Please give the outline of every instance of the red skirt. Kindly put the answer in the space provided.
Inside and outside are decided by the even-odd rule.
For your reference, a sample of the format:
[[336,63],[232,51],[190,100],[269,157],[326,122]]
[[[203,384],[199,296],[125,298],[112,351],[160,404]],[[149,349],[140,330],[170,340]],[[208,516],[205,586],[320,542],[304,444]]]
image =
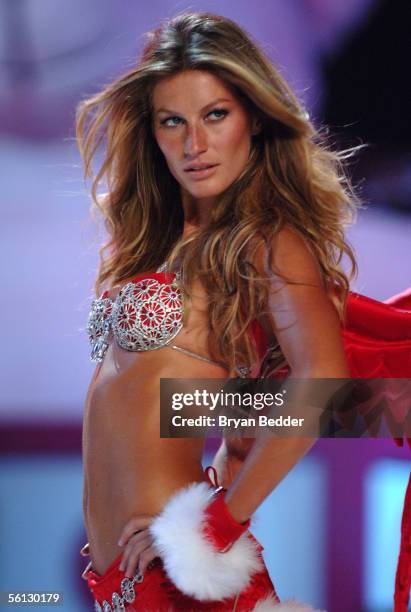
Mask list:
[[[130,612],[168,612],[180,610],[195,612],[219,612],[236,610],[236,612],[250,612],[258,602],[268,600],[273,604],[279,601],[265,565],[262,571],[254,574],[248,587],[236,597],[214,602],[203,602],[190,598],[177,589],[167,576],[164,570],[160,559],[155,559],[147,569],[142,580],[138,582],[131,579],[125,581],[125,572],[119,570],[122,555],[118,556],[108,568],[105,573],[101,576],[92,569],[86,569],[83,575],[98,605],[94,604],[96,610],[117,610],[113,605],[117,596],[127,600],[126,610]],[[201,566],[197,569],[201,573]]]

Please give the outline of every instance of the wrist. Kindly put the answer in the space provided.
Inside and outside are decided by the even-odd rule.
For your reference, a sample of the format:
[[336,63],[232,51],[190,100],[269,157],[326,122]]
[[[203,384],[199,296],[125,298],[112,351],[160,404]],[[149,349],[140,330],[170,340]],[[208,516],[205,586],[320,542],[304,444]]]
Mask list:
[[232,513],[225,499],[225,490],[220,488],[213,496],[211,501],[205,510],[204,534],[210,539],[213,544],[214,548],[220,552],[225,552],[231,548],[235,541],[239,539],[244,532],[247,531],[250,525],[250,518],[239,522]]
[[215,600],[231,597],[248,586],[253,575],[262,568],[261,553],[262,548],[247,530],[249,522],[241,525],[232,517],[224,501],[224,492],[221,488],[214,496],[211,488],[205,482],[193,484],[177,492],[167,503],[163,510],[150,525],[149,529],[164,565],[165,570],[172,582],[184,593],[202,601]]
[[227,492],[224,499],[229,513],[236,522],[240,524],[246,524],[247,522],[249,528],[251,517],[250,515],[245,515],[244,513],[233,500],[229,492]]

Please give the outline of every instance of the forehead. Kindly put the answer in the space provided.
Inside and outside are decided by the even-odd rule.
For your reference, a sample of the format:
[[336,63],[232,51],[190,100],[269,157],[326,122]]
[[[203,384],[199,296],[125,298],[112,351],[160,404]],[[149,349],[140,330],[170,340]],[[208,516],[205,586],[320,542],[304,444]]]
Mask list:
[[186,70],[175,75],[164,78],[156,84],[153,90],[152,99],[154,110],[165,105],[169,108],[189,108],[196,107],[201,108],[209,102],[218,98],[224,98],[232,100],[236,100],[236,96],[230,86],[221,79],[208,71],[200,70]]

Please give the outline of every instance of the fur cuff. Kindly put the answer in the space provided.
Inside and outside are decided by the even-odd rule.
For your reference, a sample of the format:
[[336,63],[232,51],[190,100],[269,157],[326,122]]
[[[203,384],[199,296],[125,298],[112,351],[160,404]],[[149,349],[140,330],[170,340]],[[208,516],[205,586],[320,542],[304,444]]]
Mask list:
[[212,490],[207,483],[194,483],[176,493],[165,506],[161,514],[154,519],[150,526],[150,531],[163,562],[165,570],[177,588],[189,596],[202,601],[220,600],[234,595],[242,591],[249,583],[253,574],[262,569],[262,563],[258,547],[255,541],[249,537],[247,531],[238,539],[227,552],[221,553],[215,550],[212,543],[203,533],[205,509],[211,501]]
[[270,596],[269,598],[258,601],[252,612],[326,612],[319,610],[314,610],[310,605],[297,602],[294,600],[288,600],[280,603]]

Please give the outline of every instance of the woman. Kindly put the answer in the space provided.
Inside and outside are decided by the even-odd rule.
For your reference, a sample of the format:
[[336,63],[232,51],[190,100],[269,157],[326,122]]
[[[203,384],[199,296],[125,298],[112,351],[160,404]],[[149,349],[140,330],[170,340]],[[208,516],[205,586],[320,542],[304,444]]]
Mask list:
[[[94,302],[88,326],[94,359],[99,362],[88,392],[84,418],[85,518],[92,566],[83,573],[96,599],[96,609],[163,610],[310,610],[308,605],[280,603],[261,558],[261,548],[248,531],[250,517],[265,498],[314,443],[313,439],[299,438],[223,444],[216,456],[213,481],[202,469],[203,439],[160,439],[159,434],[159,378],[218,378],[275,373],[287,363],[296,378],[349,377],[349,371],[340,330],[350,281],[338,265],[342,255],[348,255],[355,273],[355,259],[344,237],[344,226],[354,219],[356,204],[337,154],[328,150],[289,88],[263,54],[233,21],[207,13],[192,13],[175,18],[153,32],[137,67],[80,106],[78,136],[87,174],[91,177],[93,157],[103,139],[106,153],[92,186],[93,198],[104,217],[110,239],[103,249],[96,289],[103,297]],[[104,179],[107,195],[98,195]],[[214,490],[220,476],[224,488]]]

